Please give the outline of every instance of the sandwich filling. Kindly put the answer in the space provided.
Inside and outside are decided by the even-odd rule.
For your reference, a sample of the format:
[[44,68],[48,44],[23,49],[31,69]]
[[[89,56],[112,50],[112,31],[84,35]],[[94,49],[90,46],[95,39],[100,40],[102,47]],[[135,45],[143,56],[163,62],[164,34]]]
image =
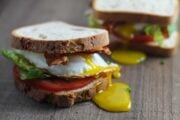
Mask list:
[[94,16],[90,15],[89,18],[89,25],[92,27],[99,27],[101,26],[109,31],[112,35],[116,37],[124,43],[128,43],[133,42],[131,43],[148,44],[148,43],[152,44],[152,43],[157,45],[161,47],[163,47],[164,43],[165,42],[171,38],[171,37],[176,30],[176,23],[173,23],[169,25],[147,24],[149,23],[135,23],[119,22],[113,23],[115,22],[103,21],[103,22],[96,19]]
[[[106,74],[110,73],[114,75],[114,77],[119,77],[119,73],[120,69],[118,65],[113,63],[109,63],[103,60],[103,59],[100,55],[96,53],[90,54],[86,54],[72,55],[68,56],[69,60],[67,64],[49,65],[48,64],[45,57],[43,53],[37,53],[23,50],[18,50],[16,49],[12,50],[3,50],[3,55],[7,58],[14,62],[18,69],[18,75],[21,81],[33,81],[33,85],[37,82],[35,81],[39,82],[38,79],[45,79],[46,83],[49,82],[54,82],[54,78],[59,79],[60,77],[61,81],[69,81],[68,86],[70,81],[72,84],[81,83],[81,85],[86,85],[82,83],[89,83],[89,82],[94,80],[100,76],[100,74],[104,73]],[[82,81],[86,81],[87,82],[82,82]],[[61,83],[63,84],[67,83],[65,82],[66,83]],[[61,90],[63,89],[58,89]]]

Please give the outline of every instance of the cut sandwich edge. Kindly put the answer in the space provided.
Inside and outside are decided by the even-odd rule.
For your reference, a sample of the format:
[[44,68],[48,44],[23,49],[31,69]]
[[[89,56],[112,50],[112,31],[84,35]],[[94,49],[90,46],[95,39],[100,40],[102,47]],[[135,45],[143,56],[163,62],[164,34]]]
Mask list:
[[[161,47],[158,45],[147,44],[133,43],[128,43],[128,44],[123,42],[123,40],[118,40],[118,38],[114,36],[111,35],[112,39],[117,41],[114,43],[113,42],[111,47],[116,48],[114,49],[119,48],[123,48],[123,46],[127,46],[129,49],[136,50],[144,52],[149,55],[154,56],[165,57],[169,57],[175,54],[177,50],[179,42],[179,34],[177,31],[175,38],[175,42],[173,46],[171,47]],[[117,42],[119,43],[118,46],[115,44]]]
[[99,78],[95,78],[95,80],[83,87],[78,89],[67,91],[54,92],[46,91],[39,89],[36,88],[30,85],[24,83],[19,80],[21,79],[17,79],[14,74],[15,82],[15,84],[17,88],[18,89],[26,95],[35,100],[39,102],[47,102],[59,107],[69,107],[77,103],[90,100],[96,95],[99,91],[104,90],[108,87],[109,81],[108,82],[109,78],[108,75],[104,76],[102,76]]

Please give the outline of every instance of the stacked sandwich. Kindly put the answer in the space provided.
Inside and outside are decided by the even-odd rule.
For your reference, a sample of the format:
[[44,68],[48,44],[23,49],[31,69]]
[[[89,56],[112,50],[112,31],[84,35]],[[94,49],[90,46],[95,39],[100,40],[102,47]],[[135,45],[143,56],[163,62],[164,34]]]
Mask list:
[[101,26],[107,29],[111,34],[114,39],[118,39],[121,45],[125,45],[130,48],[143,51],[149,54],[163,56],[169,56],[173,54],[175,50],[177,43],[176,21],[178,14],[178,0],[149,0],[151,1],[143,0],[105,0],[93,0],[92,3],[93,12],[96,19],[91,19],[91,25],[98,27]]
[[33,98],[38,101],[46,101],[56,105],[60,107],[67,107],[72,105],[77,102],[88,100],[92,98],[98,92],[105,89],[111,83],[111,79],[112,75],[119,78],[119,71],[120,69],[118,65],[111,63],[105,61],[98,53],[110,54],[110,52],[107,46],[109,43],[109,38],[107,30],[98,29],[94,29],[76,26],[72,25],[59,21],[55,21],[31,26],[24,27],[17,29],[12,32],[13,39],[12,44],[13,49],[9,50],[3,50],[2,54],[16,64],[13,71],[17,88],[24,92],[27,95]]

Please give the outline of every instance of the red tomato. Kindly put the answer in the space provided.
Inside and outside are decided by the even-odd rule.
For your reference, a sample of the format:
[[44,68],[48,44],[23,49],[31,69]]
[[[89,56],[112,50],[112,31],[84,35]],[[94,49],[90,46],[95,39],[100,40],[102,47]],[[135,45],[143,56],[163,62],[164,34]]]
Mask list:
[[139,43],[147,43],[153,41],[153,36],[147,35],[135,35],[132,40],[132,42]]
[[88,84],[93,81],[93,78],[87,78],[78,80],[74,80],[70,81],[61,80],[57,78],[58,79],[48,80],[38,80],[31,82],[31,83],[34,87],[49,91],[57,92],[60,91],[66,91],[80,88]]
[[[47,79],[42,79],[26,80],[22,81],[22,80],[20,81],[26,84],[28,84],[36,88],[48,91],[55,92],[62,91],[66,91],[80,88],[90,83],[95,79],[91,77],[88,78],[84,78],[82,79],[67,81],[59,79],[61,78]],[[16,67],[15,66],[13,71],[15,76],[16,81],[17,80],[19,80],[19,69]]]

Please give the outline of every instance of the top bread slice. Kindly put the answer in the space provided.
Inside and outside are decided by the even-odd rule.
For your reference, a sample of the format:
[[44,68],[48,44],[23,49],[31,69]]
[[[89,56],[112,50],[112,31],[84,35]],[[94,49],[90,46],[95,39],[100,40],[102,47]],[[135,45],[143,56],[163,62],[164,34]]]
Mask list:
[[35,52],[45,53],[54,54],[63,54],[70,53],[83,52],[101,49],[103,47],[107,46],[109,43],[109,38],[107,30],[82,27],[72,25],[59,21],[51,21],[53,22],[49,22],[30,26],[23,27],[12,31],[13,40],[12,41],[12,47],[19,49],[27,50]]
[[136,22],[142,22],[149,23],[162,24],[166,25],[177,19],[178,13],[179,4],[178,0],[148,0],[150,1],[144,0],[93,0],[93,8],[95,16],[100,19],[107,21],[117,21]]

